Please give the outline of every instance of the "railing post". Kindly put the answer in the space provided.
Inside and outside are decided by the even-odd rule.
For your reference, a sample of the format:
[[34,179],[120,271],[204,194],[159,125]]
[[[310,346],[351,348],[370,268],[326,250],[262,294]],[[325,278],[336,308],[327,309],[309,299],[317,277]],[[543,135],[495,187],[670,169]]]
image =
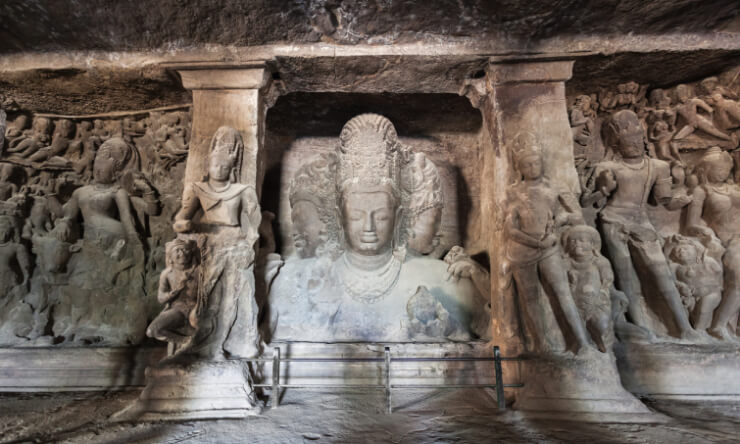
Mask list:
[[280,385],[279,381],[280,375],[280,347],[274,347],[273,352],[272,377],[272,392],[271,396],[272,400],[272,408],[278,408],[280,401]]
[[498,346],[493,346],[494,362],[494,370],[495,374],[497,403],[499,409],[506,409],[506,403],[504,394],[504,390],[501,361],[500,350]]
[[385,376],[386,391],[387,411],[389,414],[392,413],[391,383],[391,364],[390,347],[384,347],[385,355]]

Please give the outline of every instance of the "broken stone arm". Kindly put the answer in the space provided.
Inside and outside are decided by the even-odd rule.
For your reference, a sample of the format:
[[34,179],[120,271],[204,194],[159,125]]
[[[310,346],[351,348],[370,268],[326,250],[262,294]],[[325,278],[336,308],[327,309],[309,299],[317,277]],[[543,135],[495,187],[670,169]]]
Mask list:
[[175,217],[175,221],[173,225],[173,229],[175,232],[182,233],[192,230],[192,219],[200,208],[200,202],[191,184],[187,184],[184,189],[182,203],[182,207]]

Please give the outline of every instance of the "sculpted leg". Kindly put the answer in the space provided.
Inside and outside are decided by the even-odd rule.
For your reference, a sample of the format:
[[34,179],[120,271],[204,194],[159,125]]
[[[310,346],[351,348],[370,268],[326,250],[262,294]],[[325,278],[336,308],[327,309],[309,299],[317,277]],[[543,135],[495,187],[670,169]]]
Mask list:
[[159,314],[148,327],[146,332],[147,336],[154,338],[161,341],[182,343],[190,338],[176,331],[183,327],[188,323],[186,317],[178,310],[172,309],[168,309]]
[[546,298],[542,297],[538,276],[537,265],[521,266],[513,270],[513,275],[523,320],[529,333],[534,339],[536,349],[542,351],[551,351],[559,348],[550,332],[552,328],[556,328],[556,323],[552,311],[548,305]]
[[542,260],[540,264],[540,273],[543,280],[552,290],[558,301],[568,324],[578,343],[579,348],[589,346],[588,338],[583,320],[581,319],[571,293],[566,272],[558,255],[552,255]]
[[628,302],[627,312],[632,322],[641,327],[650,328],[647,316],[641,303],[642,295],[639,279],[634,268],[631,258],[630,252],[623,234],[620,231],[620,227],[614,224],[603,223],[602,227],[603,239],[605,243],[608,256],[611,260],[615,275],[615,286],[627,296],[629,303]]
[[633,249],[634,254],[639,255],[658,290],[659,293],[666,303],[673,319],[682,337],[693,334],[694,333],[688,318],[687,313],[681,301],[680,295],[677,289],[670,269],[660,246],[656,241],[636,243]]
[[736,248],[737,243],[734,242],[730,244],[723,260],[724,268],[724,290],[721,302],[714,315],[714,321],[712,324],[711,333],[716,336],[726,339],[732,338],[735,325],[731,326],[731,322],[737,322],[737,316],[740,311],[740,276],[738,275],[740,271],[740,251]]

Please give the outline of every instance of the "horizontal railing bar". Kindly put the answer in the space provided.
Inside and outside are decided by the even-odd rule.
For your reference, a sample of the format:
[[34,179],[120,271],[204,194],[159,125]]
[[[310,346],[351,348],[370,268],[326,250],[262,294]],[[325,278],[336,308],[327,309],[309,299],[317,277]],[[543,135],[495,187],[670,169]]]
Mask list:
[[[495,388],[496,384],[469,384],[447,385],[440,385],[406,384],[394,385],[390,388],[437,388],[441,389],[452,388]],[[372,389],[385,388],[385,385],[363,385],[359,384],[339,385],[307,384],[308,385],[292,384],[281,384],[279,388],[365,388]],[[504,384],[503,388],[522,388],[524,384]],[[272,389],[272,384],[253,384],[253,387],[266,388]]]
[[[397,362],[453,362],[457,361],[462,362],[473,362],[477,361],[486,362],[491,362],[496,360],[492,357],[483,357],[479,358],[471,357],[430,358],[426,357],[415,358],[411,357],[403,357],[393,358],[392,356],[392,361]],[[385,358],[281,358],[279,362],[383,362]],[[254,359],[244,359],[244,361],[251,362],[273,362],[274,360],[270,358],[256,358]],[[520,361],[525,360],[525,358],[501,358],[500,361]]]

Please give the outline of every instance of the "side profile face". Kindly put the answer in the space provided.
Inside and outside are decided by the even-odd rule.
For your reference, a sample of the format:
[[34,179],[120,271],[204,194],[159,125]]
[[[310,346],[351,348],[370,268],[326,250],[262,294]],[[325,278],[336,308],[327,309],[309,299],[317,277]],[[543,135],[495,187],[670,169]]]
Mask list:
[[632,111],[622,113],[618,113],[615,122],[613,122],[617,138],[617,149],[623,158],[634,158],[643,156],[645,152],[645,148],[643,132],[643,128],[637,116]]
[[575,232],[568,237],[567,248],[568,254],[573,258],[577,260],[582,260],[591,257],[593,254],[594,247],[590,234],[583,232]]
[[112,150],[106,147],[102,147],[96,154],[93,167],[93,174],[95,182],[102,184],[109,184],[115,181],[117,167],[117,163]]
[[224,181],[228,180],[233,166],[230,159],[224,156],[211,156],[209,162],[209,178],[220,181]]
[[321,220],[317,209],[313,203],[306,200],[301,200],[294,203],[291,214],[293,225],[293,236],[295,246],[301,258],[315,257],[317,248],[322,243],[322,236],[326,229],[325,225]]
[[697,251],[692,245],[683,244],[676,247],[673,251],[673,259],[678,263],[683,265],[687,265],[696,263],[697,255]]
[[539,155],[531,155],[523,158],[519,159],[518,164],[518,170],[525,180],[535,180],[540,178],[543,173],[543,169],[542,160]]
[[430,254],[439,244],[441,219],[442,211],[440,208],[432,208],[423,212],[417,216],[411,229],[412,233],[408,241],[408,247],[422,254]]
[[394,230],[396,220],[393,199],[389,193],[383,191],[361,192],[348,192],[343,200],[342,211],[342,222],[347,243],[349,248],[356,253],[368,256],[378,255],[391,249]]
[[175,268],[179,270],[187,269],[190,265],[192,256],[191,251],[187,247],[183,246],[177,246],[172,249],[172,262]]

